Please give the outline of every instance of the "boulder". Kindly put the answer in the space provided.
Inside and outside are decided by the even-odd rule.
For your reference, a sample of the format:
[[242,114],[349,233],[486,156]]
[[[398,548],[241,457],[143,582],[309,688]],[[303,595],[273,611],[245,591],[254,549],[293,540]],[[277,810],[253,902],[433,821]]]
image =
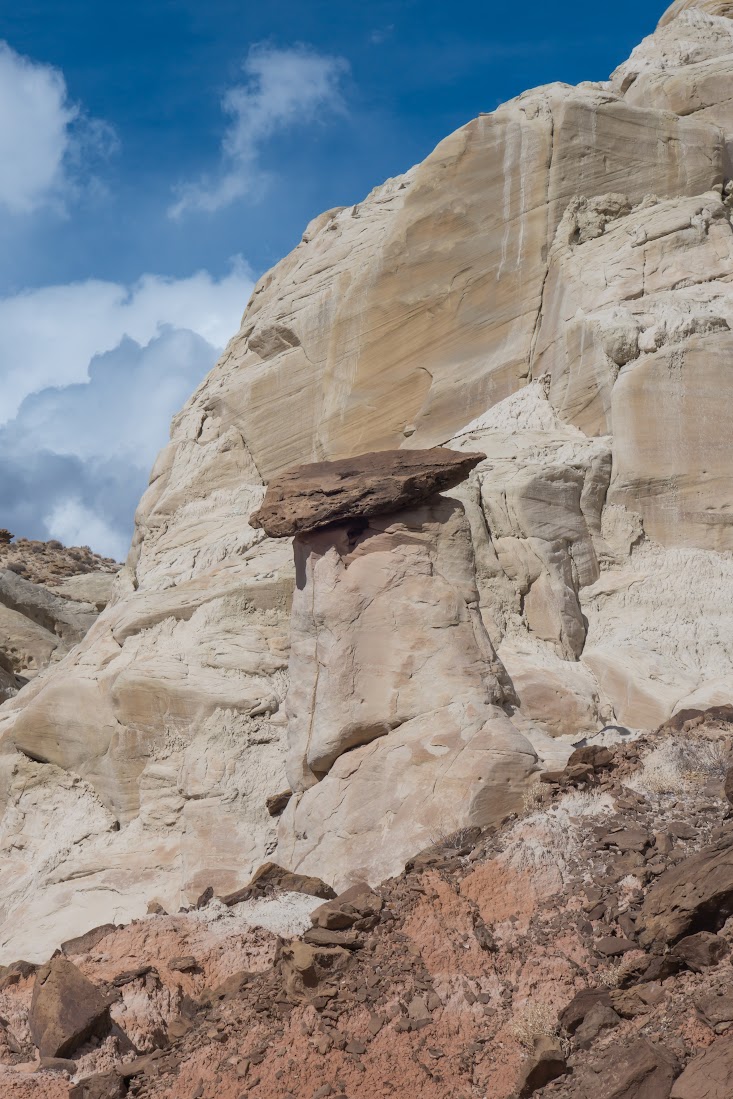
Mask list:
[[733,837],[728,835],[691,855],[663,873],[647,893],[637,922],[640,932],[640,941],[645,944],[658,940],[664,943],[673,943],[692,931],[704,930],[714,932],[720,929],[733,911]]
[[357,921],[367,919],[376,920],[384,905],[382,898],[364,883],[357,883],[333,899],[315,909],[311,914],[311,920],[314,927],[330,930],[341,930],[352,927]]
[[69,1093],[69,1099],[124,1099],[127,1093],[126,1081],[117,1073],[113,1071],[111,1072],[97,1073],[83,1078],[74,1085]]
[[517,1099],[526,1099],[551,1081],[563,1075],[567,1070],[567,1063],[560,1044],[556,1039],[544,1037],[537,1040],[534,1051],[522,1069],[517,1092]]
[[712,1028],[733,1023],[733,989],[729,988],[725,989],[716,989],[709,992],[701,992],[695,999],[695,1006],[698,1013],[705,1023]]
[[601,987],[600,989],[585,989],[578,992],[560,1014],[559,1020],[563,1028],[570,1034],[574,1034],[590,1012],[597,1007],[611,1008],[610,991]]
[[317,877],[292,872],[275,863],[269,862],[259,867],[247,885],[241,889],[220,898],[223,904],[230,907],[243,901],[280,892],[297,892],[328,900],[337,896],[333,888]]
[[38,971],[34,987],[29,1018],[29,1025],[32,1039],[42,1057],[66,1057],[92,1036],[103,1037],[110,1027],[109,1002],[95,986],[66,958],[57,956]]
[[62,943],[60,949],[65,956],[82,955],[94,949],[101,940],[116,930],[116,924],[108,923],[94,928],[83,934],[72,939],[67,940]]
[[673,1083],[681,1070],[677,1059],[666,1047],[642,1038],[635,1040],[622,1039],[606,1046],[600,1056],[593,1061],[592,1066],[587,1063],[587,1055],[574,1072],[567,1093],[568,1099],[587,1099],[591,1095],[596,1099],[669,1099]]
[[695,972],[700,972],[704,969],[716,964],[729,952],[729,945],[721,936],[703,931],[680,939],[676,944],[673,951],[687,966]]
[[675,1083],[672,1089],[670,1099],[728,1099],[731,1094],[731,1082],[733,1078],[733,1037],[726,1036],[716,1039],[710,1046],[693,1057]]
[[262,506],[250,516],[250,524],[272,537],[288,537],[335,524],[364,520],[375,515],[398,512],[421,503],[436,493],[449,489],[460,483],[486,456],[482,454],[466,454],[439,447],[431,450],[385,451],[368,453],[338,460],[298,466],[278,475],[269,482]]

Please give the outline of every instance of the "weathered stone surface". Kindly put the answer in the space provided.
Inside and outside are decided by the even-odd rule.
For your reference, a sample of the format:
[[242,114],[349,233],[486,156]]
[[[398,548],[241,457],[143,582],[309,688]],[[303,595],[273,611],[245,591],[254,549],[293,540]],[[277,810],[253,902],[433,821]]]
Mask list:
[[127,1092],[126,1084],[122,1077],[116,1072],[108,1072],[106,1073],[97,1073],[79,1080],[72,1088],[69,1094],[69,1099],[123,1099]]
[[[289,694],[286,701],[290,738],[289,782],[295,793],[280,821],[278,859],[309,874],[326,859],[340,888],[359,878],[375,883],[398,869],[410,855],[428,845],[435,833],[449,835],[459,828],[492,823],[520,805],[526,780],[537,759],[532,747],[495,704],[503,698],[502,672],[478,610],[468,523],[461,505],[450,497],[436,497],[418,509],[372,519],[362,532],[343,526],[296,538],[297,585],[293,605]],[[336,826],[334,812],[348,812],[348,831]]]
[[349,964],[351,957],[350,951],[339,946],[333,947],[313,945],[296,940],[283,947],[280,962],[282,969],[284,986],[287,993],[295,1002],[307,1001],[315,995],[334,994],[338,987],[332,983]]
[[461,454],[439,446],[431,450],[383,451],[357,455],[333,461],[298,466],[278,475],[268,484],[263,504],[250,518],[250,525],[263,529],[270,537],[285,537],[317,530],[322,527],[396,512],[416,506],[436,493],[452,488],[463,480],[486,456],[482,454]]
[[570,1099],[586,1099],[591,1095],[601,1099],[669,1099],[673,1083],[681,1068],[674,1055],[663,1046],[643,1039],[629,1041],[620,1040],[606,1046],[602,1057],[595,1060],[592,1068],[586,1069],[582,1062],[574,1073],[564,1094]]
[[[75,579],[95,589],[95,602],[87,601],[83,596],[84,588],[77,587],[73,595],[62,586],[48,588],[37,582],[39,577],[57,579],[54,569],[35,549],[46,550],[48,543],[22,542],[0,545],[0,565],[10,564],[13,568],[0,568],[0,702],[15,696],[24,685],[52,662],[58,662],[86,633],[109,598],[115,577],[109,572],[93,572],[69,579],[66,583],[73,584]],[[64,565],[67,570],[73,566],[73,559],[65,559]],[[63,558],[66,551],[59,545],[59,555]],[[88,567],[79,562],[76,567]]]
[[526,1099],[547,1084],[562,1075],[567,1071],[566,1061],[559,1042],[549,1038],[538,1039],[534,1050],[523,1069],[520,1077],[517,1095],[519,1099]]
[[[733,329],[729,203],[731,30],[711,0],[690,11],[680,4],[607,83],[541,87],[471,122],[441,143],[421,165],[378,188],[360,205],[325,213],[309,226],[300,245],[258,283],[237,336],[177,420],[139,508],[134,543],[113,600],[79,647],[58,668],[29,684],[0,710],[0,844],[11,853],[0,868],[3,956],[45,958],[58,942],[87,926],[144,915],[151,896],[172,912],[212,884],[218,895],[236,891],[273,848],[276,826],[265,799],[286,786],[284,713],[294,572],[290,547],[249,527],[269,480],[296,464],[348,458],[358,452],[444,447],[488,455],[469,481],[452,490],[468,517],[480,617],[520,702],[511,727],[534,745],[566,732],[581,736],[617,721],[635,729],[659,726],[685,700],[718,697],[733,685],[733,563],[728,552],[733,511],[726,465],[730,334]],[[405,799],[421,797],[420,762],[432,732],[406,724],[334,757],[345,729],[315,762],[332,767],[319,785],[297,792],[279,827],[317,794],[343,834],[372,826],[356,801],[343,800],[350,762],[383,793],[387,746],[404,731],[400,778]],[[405,808],[404,851],[429,841]],[[327,876],[347,858],[343,843],[313,872]],[[356,844],[349,872],[359,876],[374,854]],[[451,738],[474,735],[460,711],[449,720]]]
[[103,1036],[110,1026],[109,1002],[89,980],[69,961],[62,957],[56,957],[38,971],[34,987],[29,1020],[31,1036],[42,1057],[66,1057],[92,1035]]
[[700,932],[684,937],[675,944],[674,954],[682,959],[687,966],[695,972],[699,972],[706,968],[717,964],[725,955],[729,949],[728,943],[718,935],[707,932]]
[[64,955],[69,956],[85,954],[91,950],[107,935],[115,930],[116,924],[108,923],[92,929],[81,935],[61,943],[60,949]]
[[275,863],[268,862],[259,867],[246,886],[219,899],[229,907],[254,897],[268,895],[278,892],[298,892],[325,899],[335,898],[336,894],[332,887],[316,876],[294,873]]
[[733,912],[733,838],[726,836],[714,844],[700,850],[662,874],[646,895],[637,924],[641,929],[640,940],[645,943],[657,940],[671,944],[693,930],[718,931]]
[[559,1020],[561,1024],[570,1034],[574,1034],[591,1010],[598,1006],[609,1008],[611,1004],[609,990],[603,989],[586,989],[577,993],[572,1000],[563,1010],[560,1014]]
[[731,1093],[731,1080],[733,1080],[733,1037],[722,1037],[714,1041],[712,1045],[693,1057],[673,1086],[670,1099],[728,1099]]
[[704,993],[695,997],[695,1006],[702,1019],[711,1027],[715,1027],[721,1024],[729,1024],[733,1022],[733,989],[718,989],[709,993]]

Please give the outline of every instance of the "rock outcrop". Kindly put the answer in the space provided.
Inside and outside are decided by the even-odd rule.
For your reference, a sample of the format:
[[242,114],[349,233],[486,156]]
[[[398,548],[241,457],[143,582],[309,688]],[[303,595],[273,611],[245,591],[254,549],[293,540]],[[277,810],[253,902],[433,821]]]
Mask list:
[[338,887],[363,878],[374,883],[398,871],[413,852],[458,829],[494,823],[521,806],[526,780],[536,765],[536,751],[502,711],[504,675],[479,611],[469,524],[460,501],[437,495],[416,508],[295,536],[296,588],[293,599],[289,689],[286,701],[289,741],[288,780],[294,792],[279,822],[279,859],[308,874],[325,864]]
[[23,685],[51,663],[57,663],[82,639],[111,596],[117,564],[93,553],[86,547],[65,548],[58,542],[43,542],[21,539],[14,541],[10,531],[0,529],[0,702],[14,696]]
[[455,487],[486,457],[482,454],[459,454],[445,447],[426,451],[386,451],[362,454],[332,462],[323,462],[299,466],[276,477],[268,484],[263,504],[250,518],[250,526],[263,529],[270,537],[286,537],[315,530],[332,524],[368,518],[375,515],[395,512],[422,502],[438,492]]
[[[538,783],[525,808],[499,827],[463,829],[417,854],[403,870],[373,890],[362,882],[323,902],[327,888],[269,864],[249,893],[226,905],[207,896],[173,916],[157,910],[124,926],[110,924],[68,943],[40,969],[22,962],[0,970],[0,1095],[23,1099],[213,1099],[358,1096],[381,1099],[418,1092],[427,1099],[476,1094],[499,1099],[729,1099],[733,1048],[732,920],[717,933],[694,933],[693,940],[718,943],[703,965],[685,949],[685,957],[642,943],[645,907],[666,872],[677,872],[682,893],[694,891],[696,858],[720,838],[733,836],[722,767],[732,723],[708,714],[691,730],[688,723],[576,757],[594,764],[581,775],[573,762],[554,781]],[[43,1050],[63,1051],[64,1059],[39,1056]],[[75,1001],[58,1010],[72,989]]]
[[[137,512],[133,545],[113,602],[59,667],[29,685],[0,711],[0,894],[4,901],[0,953],[45,956],[45,946],[88,925],[142,914],[151,898],[171,909],[211,888],[233,893],[274,848],[304,866],[317,858],[298,829],[297,816],[321,798],[335,848],[319,852],[317,874],[344,870],[349,846],[361,876],[376,853],[367,838],[375,817],[347,793],[368,788],[391,811],[382,756],[391,737],[401,738],[404,816],[418,841],[437,765],[425,746],[444,749],[478,798],[485,760],[505,759],[522,772],[530,747],[543,761],[570,751],[569,741],[611,724],[653,729],[679,709],[729,702],[733,688],[733,502],[727,459],[733,321],[731,191],[733,25],[727,3],[674,4],[657,29],[606,82],[540,87],[476,119],[445,139],[423,163],[374,190],[362,203],[316,217],[296,249],[258,282],[239,330],[216,367],[180,413]],[[277,824],[265,802],[286,787],[286,713],[292,592],[301,639],[321,631],[300,607],[291,546],[249,526],[270,482],[292,466],[393,449],[409,452],[438,446],[487,456],[452,493],[457,546],[464,580],[473,571],[477,600],[455,599],[457,619],[443,634],[469,639],[457,663],[460,698],[434,735],[428,721],[443,705],[417,707],[393,664],[381,693],[376,728],[399,716],[401,725],[368,741],[361,717],[346,713],[315,749],[300,744],[287,767],[306,777]],[[331,568],[345,602],[360,605],[347,574],[362,568],[381,592],[387,577],[365,541],[347,571],[343,546],[315,552],[324,534],[306,535],[314,578]],[[470,669],[480,629],[465,620],[471,600],[493,651]],[[440,533],[419,537],[414,557],[435,564]],[[414,535],[397,527],[372,535],[395,544]],[[293,700],[306,679],[294,654]],[[478,703],[478,666],[487,669],[485,702]],[[429,582],[457,592],[440,566]],[[502,728],[487,740],[487,715]]]

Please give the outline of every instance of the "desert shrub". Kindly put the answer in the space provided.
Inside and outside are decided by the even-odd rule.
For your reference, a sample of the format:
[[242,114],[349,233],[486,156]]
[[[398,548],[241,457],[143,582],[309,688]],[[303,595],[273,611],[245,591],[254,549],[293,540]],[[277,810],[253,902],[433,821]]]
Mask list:
[[692,737],[686,741],[675,739],[664,743],[653,749],[644,757],[640,771],[627,782],[631,788],[661,794],[681,794],[711,778],[723,778],[729,765],[728,752],[723,742],[710,740],[702,737]]
[[543,1037],[556,1037],[559,1033],[559,1025],[556,1012],[549,1005],[541,1003],[533,1003],[526,1006],[516,1019],[511,1029],[513,1034],[523,1047],[529,1050],[533,1050],[536,1040]]

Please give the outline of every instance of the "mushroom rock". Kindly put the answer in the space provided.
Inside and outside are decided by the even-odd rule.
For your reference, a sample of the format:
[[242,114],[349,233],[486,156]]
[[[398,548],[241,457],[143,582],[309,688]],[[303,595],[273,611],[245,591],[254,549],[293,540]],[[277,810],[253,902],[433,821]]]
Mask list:
[[440,446],[430,450],[386,451],[363,454],[334,461],[306,464],[288,470],[272,479],[268,485],[262,506],[250,517],[250,524],[272,537],[286,537],[336,523],[399,510],[421,502],[437,492],[453,487],[465,479],[471,470],[486,457],[482,454],[460,453]]

